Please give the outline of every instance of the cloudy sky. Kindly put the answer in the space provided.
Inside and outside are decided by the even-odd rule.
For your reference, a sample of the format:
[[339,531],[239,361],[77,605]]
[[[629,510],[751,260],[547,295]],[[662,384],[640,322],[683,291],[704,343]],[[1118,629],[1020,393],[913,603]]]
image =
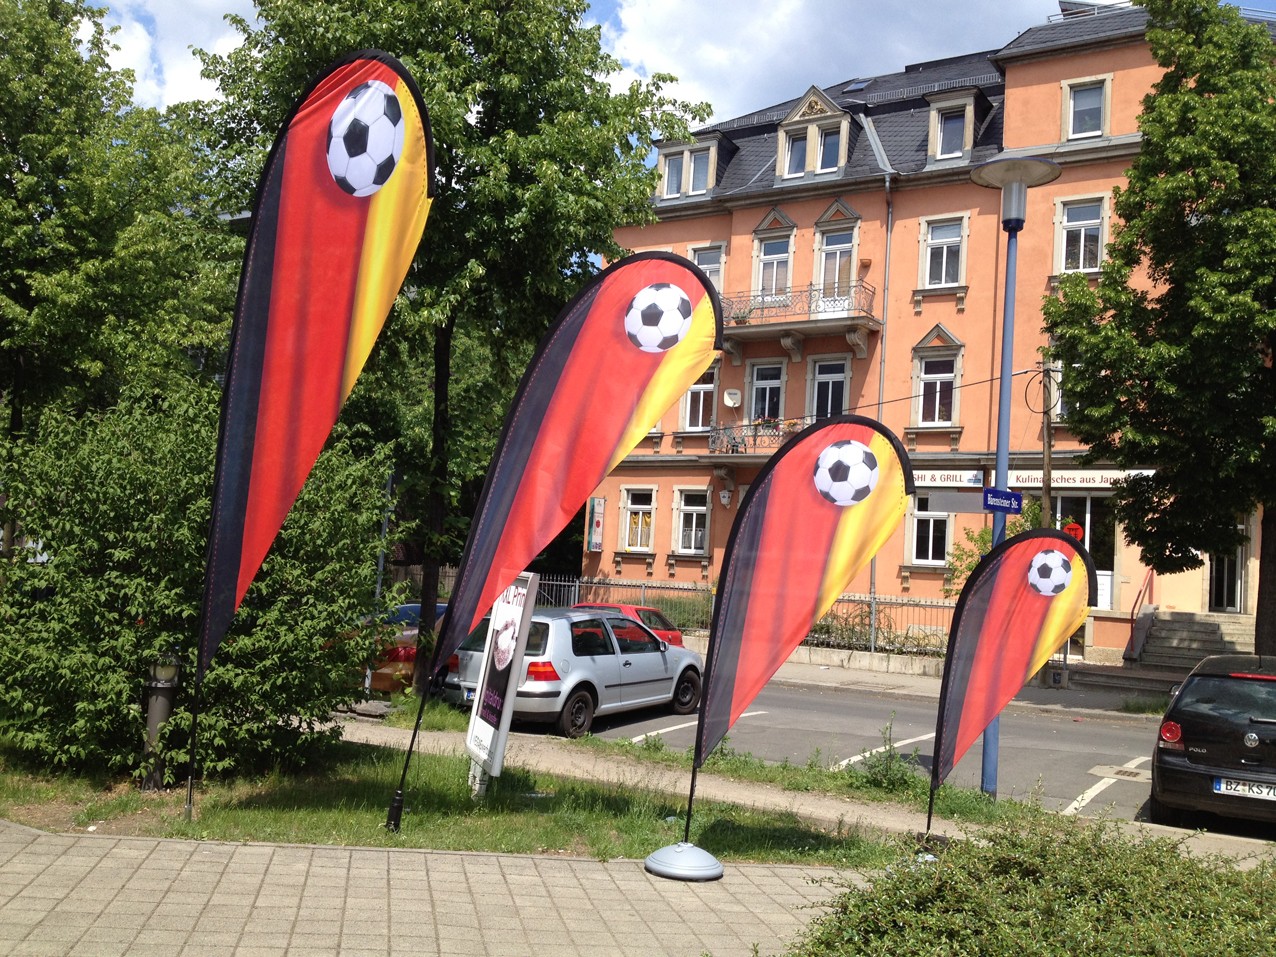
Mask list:
[[[810,85],[827,86],[857,76],[897,72],[910,63],[1002,47],[1019,33],[1059,12],[1056,0],[698,0],[592,0],[589,18],[604,25],[604,43],[632,73],[645,77],[656,71],[680,77],[675,93],[685,99],[710,101],[719,120],[738,116],[798,96]],[[253,18],[252,0],[107,0],[109,22],[118,26],[116,66],[133,68],[138,79],[134,97],[139,104],[157,106],[216,94],[200,77],[191,47],[223,52],[237,43],[237,35],[223,19],[227,13]],[[1276,0],[1244,0],[1243,7],[1276,12]]]

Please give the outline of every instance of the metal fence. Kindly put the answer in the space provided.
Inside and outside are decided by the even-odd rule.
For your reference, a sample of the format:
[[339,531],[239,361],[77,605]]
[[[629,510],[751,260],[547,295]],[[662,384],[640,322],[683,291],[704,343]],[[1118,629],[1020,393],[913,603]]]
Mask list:
[[[877,595],[843,595],[802,643],[816,647],[943,656],[956,602]],[[683,583],[568,576],[541,575],[537,605],[563,607],[582,602],[622,603],[657,607],[683,631],[708,630],[711,621],[714,593],[708,586]],[[442,580],[452,580],[446,571]]]

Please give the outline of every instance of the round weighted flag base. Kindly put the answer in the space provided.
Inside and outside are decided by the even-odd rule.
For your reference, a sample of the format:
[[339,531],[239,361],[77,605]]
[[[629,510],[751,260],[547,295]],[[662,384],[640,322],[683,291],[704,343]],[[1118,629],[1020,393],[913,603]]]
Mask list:
[[707,881],[719,879],[723,876],[723,865],[709,853],[687,842],[680,842],[660,849],[648,856],[645,861],[645,869],[654,875],[670,879],[689,881]]

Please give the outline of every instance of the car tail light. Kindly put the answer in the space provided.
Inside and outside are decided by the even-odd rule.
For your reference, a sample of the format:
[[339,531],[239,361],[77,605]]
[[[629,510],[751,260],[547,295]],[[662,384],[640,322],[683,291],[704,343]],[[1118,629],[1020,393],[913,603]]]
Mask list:
[[1232,673],[1229,677],[1242,679],[1271,681],[1276,681],[1276,675],[1249,673]]
[[527,675],[526,677],[528,681],[556,681],[561,679],[559,675],[550,661],[529,661],[527,668]]
[[449,672],[459,672],[459,654],[452,654],[447,661],[447,668]]
[[1183,751],[1184,747],[1182,740],[1182,728],[1177,722],[1167,720],[1163,722],[1160,728],[1158,746],[1166,749]]

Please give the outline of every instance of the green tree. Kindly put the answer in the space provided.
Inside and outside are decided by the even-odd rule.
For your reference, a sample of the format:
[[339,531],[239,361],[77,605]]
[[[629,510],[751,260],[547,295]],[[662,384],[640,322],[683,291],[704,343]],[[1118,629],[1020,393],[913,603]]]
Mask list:
[[0,405],[6,413],[5,436],[19,435],[51,403],[79,410],[113,404],[124,381],[150,378],[159,386],[173,371],[187,372],[193,358],[216,339],[227,301],[225,276],[210,279],[201,272],[205,220],[198,216],[199,185],[189,148],[155,111],[130,107],[131,76],[108,67],[109,34],[100,20],[104,12],[77,0],[7,0],[0,4],[0,35],[5,36],[5,55],[0,60],[0,86],[7,96],[0,117]]
[[[263,154],[289,106],[323,65],[352,49],[381,48],[402,60],[420,84],[431,119],[439,187],[423,240],[399,303],[381,338],[400,341],[402,348],[374,350],[369,381],[408,395],[430,393],[428,434],[406,421],[396,437],[396,462],[423,517],[421,535],[426,557],[423,592],[428,602],[437,587],[437,566],[459,537],[454,518],[460,493],[454,472],[480,477],[492,452],[489,443],[530,348],[596,267],[598,258],[620,255],[612,234],[620,224],[649,221],[656,173],[647,161],[656,137],[686,137],[688,119],[704,119],[708,110],[671,99],[661,89],[672,78],[662,75],[616,90],[608,82],[620,65],[601,50],[600,28],[584,26],[585,0],[260,0],[256,22],[235,21],[245,41],[228,56],[202,54],[206,74],[215,79],[226,99],[206,107],[211,143],[225,147],[223,169],[246,205],[255,162],[245,160],[244,143]],[[477,401],[452,402],[458,348],[491,364],[475,380]],[[423,410],[400,398],[351,398],[368,410],[396,406],[401,417]],[[394,416],[373,417],[368,422],[376,431]]]
[[[1203,553],[1230,553],[1245,541],[1237,521],[1258,507],[1262,514],[1256,646],[1260,653],[1276,654],[1276,375],[1271,364],[1276,337],[1276,207],[1276,67],[1267,27],[1246,24],[1235,8],[1191,0],[1138,0],[1149,12],[1147,40],[1164,74],[1142,105],[1140,153],[1115,196],[1116,228],[1096,289],[1079,276],[1065,278],[1058,301],[1047,298],[1043,309],[1055,356],[1064,365],[1070,429],[1090,446],[1090,460],[1108,460],[1126,468],[1154,470],[1125,481],[1116,490],[1116,513],[1146,564],[1164,573],[1201,566]],[[1152,280],[1147,292],[1130,284],[1136,273]]]

